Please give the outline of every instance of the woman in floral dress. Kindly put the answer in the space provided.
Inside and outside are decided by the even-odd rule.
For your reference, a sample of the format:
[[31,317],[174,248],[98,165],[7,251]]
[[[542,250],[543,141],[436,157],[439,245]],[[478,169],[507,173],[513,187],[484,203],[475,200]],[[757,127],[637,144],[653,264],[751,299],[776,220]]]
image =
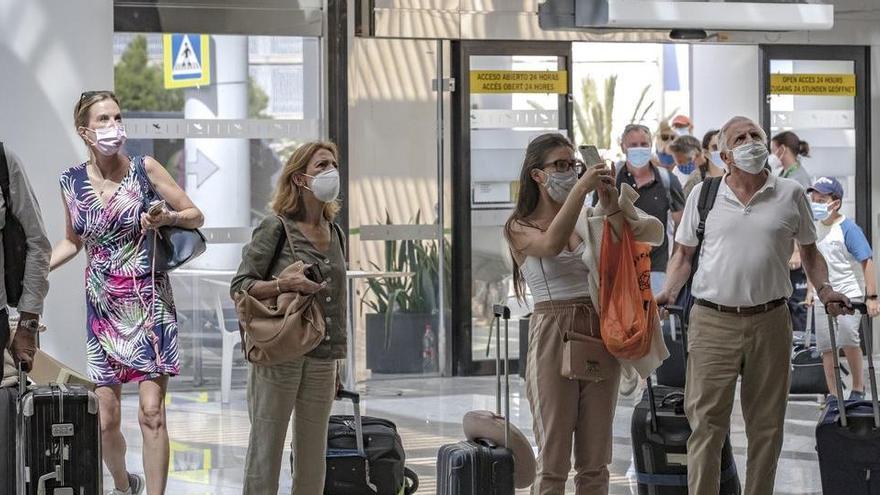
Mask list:
[[[88,375],[97,385],[101,414],[103,459],[114,480],[114,495],[142,494],[144,487],[149,495],[159,495],[165,492],[169,457],[169,443],[165,420],[164,399],[169,377],[179,374],[176,313],[167,273],[153,273],[142,239],[152,229],[167,225],[196,228],[203,224],[203,215],[159,163],[150,157],[128,157],[122,150],[126,137],[118,101],[111,91],[84,92],[74,111],[77,132],[89,148],[89,160],[64,172],[60,179],[66,220],[66,236],[53,249],[50,268],[55,269],[73,258],[85,246],[88,259],[85,277],[87,315]],[[122,383],[139,383],[140,403],[139,420],[143,436],[144,477],[127,472],[125,461],[126,443],[120,429],[120,396]],[[163,197],[169,207],[148,213],[148,204]]]

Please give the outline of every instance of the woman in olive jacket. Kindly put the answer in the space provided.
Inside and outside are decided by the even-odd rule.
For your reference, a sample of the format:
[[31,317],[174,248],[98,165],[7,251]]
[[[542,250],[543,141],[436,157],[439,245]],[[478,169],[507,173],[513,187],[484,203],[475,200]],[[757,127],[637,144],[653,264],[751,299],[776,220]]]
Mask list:
[[[323,491],[326,466],[325,459],[328,422],[337,386],[337,361],[346,357],[346,301],[344,239],[339,226],[333,222],[340,208],[337,198],[339,192],[338,153],[334,144],[326,142],[310,142],[299,147],[284,166],[270,206],[274,214],[266,217],[254,231],[252,241],[244,247],[241,265],[230,286],[233,296],[243,290],[256,299],[270,298],[286,292],[316,293],[325,318],[327,336],[313,351],[290,361],[271,365],[250,364],[247,397],[251,429],[246,459],[243,495],[277,494],[281,463],[288,424],[293,416],[294,438],[292,443],[294,487],[295,495],[320,495]],[[302,273],[278,278],[282,270],[300,260],[319,275],[316,281],[310,280]]]

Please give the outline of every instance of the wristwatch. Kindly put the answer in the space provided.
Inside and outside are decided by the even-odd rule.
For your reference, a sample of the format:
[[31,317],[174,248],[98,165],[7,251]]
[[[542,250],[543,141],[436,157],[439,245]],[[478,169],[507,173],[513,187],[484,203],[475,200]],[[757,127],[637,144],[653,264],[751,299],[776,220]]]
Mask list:
[[28,319],[26,320],[20,320],[18,326],[29,331],[34,334],[38,332],[40,325],[39,319]]

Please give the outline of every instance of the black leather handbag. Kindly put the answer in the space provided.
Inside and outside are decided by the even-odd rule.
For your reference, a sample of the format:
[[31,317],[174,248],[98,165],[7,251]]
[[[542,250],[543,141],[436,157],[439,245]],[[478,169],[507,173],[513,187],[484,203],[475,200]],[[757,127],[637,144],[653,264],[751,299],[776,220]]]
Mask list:
[[[150,261],[156,272],[167,272],[179,268],[204,253],[206,249],[206,237],[197,229],[189,229],[173,226],[163,226],[153,232],[145,232],[144,246]],[[137,157],[136,169],[144,192],[144,211],[148,211],[151,201],[163,199],[153,187],[146,173],[143,157]]]

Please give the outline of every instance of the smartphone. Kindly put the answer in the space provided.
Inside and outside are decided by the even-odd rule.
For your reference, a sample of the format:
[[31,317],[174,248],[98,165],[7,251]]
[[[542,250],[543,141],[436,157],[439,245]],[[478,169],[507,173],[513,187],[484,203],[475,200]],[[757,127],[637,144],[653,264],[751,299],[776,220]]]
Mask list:
[[587,167],[591,167],[597,165],[606,163],[599,154],[597,147],[594,145],[581,145],[579,149],[582,159]]
[[159,200],[150,204],[148,211],[148,213],[151,217],[160,213],[164,210],[166,206],[166,202],[163,200]]
[[317,264],[313,264],[304,270],[304,274],[308,280],[318,284],[322,283],[324,279],[320,269]]

